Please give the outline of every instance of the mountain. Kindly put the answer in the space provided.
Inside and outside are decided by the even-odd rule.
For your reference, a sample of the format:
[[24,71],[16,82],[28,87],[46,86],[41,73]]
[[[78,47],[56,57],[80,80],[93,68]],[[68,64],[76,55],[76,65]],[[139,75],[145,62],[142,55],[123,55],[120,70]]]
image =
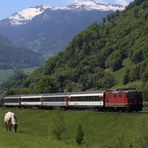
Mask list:
[[11,25],[21,25],[29,23],[35,17],[43,13],[44,13],[45,10],[56,11],[62,10],[77,11],[94,11],[92,10],[110,11],[123,10],[124,8],[124,6],[115,4],[99,3],[95,2],[97,1],[90,0],[86,0],[88,1],[80,1],[76,3],[70,4],[69,6],[65,7],[51,7],[45,4],[37,7],[34,7],[28,8],[14,14],[8,18]]
[[117,10],[123,10],[125,6],[100,3],[95,2],[87,0],[89,1],[74,3],[70,5],[65,7],[51,7],[47,5],[44,5],[32,8],[28,8],[14,14],[8,18],[0,21],[0,31],[3,35],[7,36],[15,43],[20,46],[25,47],[34,51],[38,51],[42,53],[42,54],[46,56],[50,56],[57,53],[65,48],[66,46],[71,40],[75,35],[91,24],[95,22],[100,22],[108,14]]
[[41,65],[43,62],[43,57],[39,54],[24,48],[21,48],[16,46],[7,38],[0,35],[0,69],[14,69],[14,70],[22,68],[38,66],[42,66]]
[[[147,93],[148,83],[148,10],[147,8],[148,4],[148,0],[136,0],[128,6],[124,11],[108,15],[106,19],[100,24],[95,23],[91,25],[86,29],[82,32],[75,36],[71,42],[64,51],[53,57],[49,58],[45,65],[38,69],[31,75],[24,80],[22,82],[19,86],[19,88],[15,93],[43,93],[69,91],[82,91],[90,89],[96,89],[116,87],[134,87],[144,89],[145,87]],[[13,92],[14,93],[14,89],[10,89],[9,93]]]
[[32,19],[38,15],[42,14],[46,9],[50,8],[50,7],[46,5],[43,5],[38,7],[32,8],[28,8],[23,10],[19,12],[14,14],[8,18],[9,21],[11,25],[21,25],[26,24],[31,21],[32,21]]

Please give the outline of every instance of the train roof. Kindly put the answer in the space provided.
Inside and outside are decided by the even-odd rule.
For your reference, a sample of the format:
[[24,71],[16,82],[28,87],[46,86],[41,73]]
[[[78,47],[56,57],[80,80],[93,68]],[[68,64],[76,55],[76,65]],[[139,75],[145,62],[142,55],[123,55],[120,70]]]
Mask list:
[[21,95],[22,100],[24,98],[39,98],[43,97],[43,95],[39,95],[35,94],[37,95],[33,94],[34,95]]
[[35,98],[50,97],[57,97],[72,96],[103,96],[103,95],[105,91],[92,91],[94,92],[89,91],[87,92],[74,92],[60,93],[56,93],[42,94],[33,94],[19,95],[10,95],[3,98],[5,99],[9,99],[13,98],[11,99],[18,98],[23,98],[21,99],[26,98]]
[[128,93],[129,92],[141,92],[140,90],[134,89],[133,88],[131,89],[126,88],[126,89],[121,88],[123,89],[109,90],[97,91],[93,91],[77,92],[73,92],[61,93],[57,93],[41,94],[34,94],[18,95],[13,95],[5,96],[4,99],[9,99],[20,98],[24,99],[22,98],[35,98],[50,97],[59,97],[72,96],[70,97],[79,96],[101,96],[101,97],[103,96],[105,92],[110,91],[113,93],[124,92]]
[[114,93],[123,92],[127,93],[132,92],[141,92],[141,91],[135,88],[119,88],[113,91]]
[[8,95],[10,96],[5,96],[4,99],[8,99],[19,98],[22,96],[20,95]]
[[72,92],[67,95],[71,96],[103,96],[105,91],[96,91],[92,92]]
[[53,93],[49,94],[43,94],[43,97],[65,97],[67,95],[64,93]]

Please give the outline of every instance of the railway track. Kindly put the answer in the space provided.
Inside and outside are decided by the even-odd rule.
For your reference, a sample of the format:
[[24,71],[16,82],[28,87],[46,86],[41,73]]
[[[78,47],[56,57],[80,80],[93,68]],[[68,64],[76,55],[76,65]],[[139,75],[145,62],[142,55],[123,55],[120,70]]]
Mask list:
[[148,108],[147,110],[143,110],[138,112],[122,112],[110,111],[102,112],[98,111],[98,113],[104,113],[109,114],[122,115],[143,115],[147,114],[148,116]]

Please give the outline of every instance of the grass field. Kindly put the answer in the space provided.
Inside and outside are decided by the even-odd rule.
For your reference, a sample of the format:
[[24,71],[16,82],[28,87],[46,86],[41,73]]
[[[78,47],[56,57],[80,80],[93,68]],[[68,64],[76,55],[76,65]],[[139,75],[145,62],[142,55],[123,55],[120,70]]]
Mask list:
[[[63,135],[61,140],[57,140],[53,135],[51,131],[54,124],[53,120],[55,117],[55,111],[48,110],[26,109],[20,110],[22,109],[9,109],[17,114],[19,127],[18,128],[18,132],[14,133],[6,132],[3,123],[3,114],[9,110],[2,108],[0,110],[0,148],[71,148],[84,147],[93,148],[118,147],[122,142],[123,147],[128,148],[130,143],[134,147],[140,147],[138,140],[142,135],[142,131],[148,133],[148,129],[147,125],[148,121],[148,114],[124,113],[106,113],[94,111],[61,111],[65,122],[66,131]],[[78,124],[81,124],[84,132],[84,141],[82,145],[78,146],[75,141],[76,132],[77,130]]]

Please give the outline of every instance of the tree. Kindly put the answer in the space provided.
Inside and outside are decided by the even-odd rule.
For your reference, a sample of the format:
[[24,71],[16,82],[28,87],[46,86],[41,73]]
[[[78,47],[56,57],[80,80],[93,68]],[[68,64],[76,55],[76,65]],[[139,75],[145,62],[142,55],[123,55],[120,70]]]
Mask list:
[[76,143],[79,145],[81,145],[84,139],[84,134],[81,124],[79,124],[77,129],[76,138]]
[[143,81],[146,82],[148,81],[148,69],[146,69],[142,76]]
[[132,61],[136,64],[142,61],[143,59],[143,51],[141,50],[137,51],[136,50],[132,57]]
[[128,69],[127,68],[124,76],[123,79],[123,84],[127,84],[129,81],[129,76],[130,70]]
[[146,88],[143,88],[143,97],[144,101],[148,101],[148,87],[144,87]]
[[39,81],[35,87],[36,93],[39,92],[37,93],[41,93],[56,92],[57,90],[57,85],[55,84],[57,84],[55,79],[52,77],[46,76],[42,76],[44,77],[41,77]]
[[105,65],[106,63],[106,67],[109,67],[113,69],[113,71],[115,71],[119,70],[122,66],[122,56],[120,51],[115,51],[114,53],[113,51],[111,55],[110,53],[110,55],[106,61]]
[[107,73],[106,73],[102,79],[102,87],[106,88],[110,88],[111,87],[115,84],[116,84],[116,82],[114,78],[111,74]]
[[60,109],[59,108],[55,108],[54,110],[55,114],[55,119],[54,117],[53,123],[52,132],[54,137],[59,140],[63,137],[62,136],[66,129],[65,126],[64,118]]

